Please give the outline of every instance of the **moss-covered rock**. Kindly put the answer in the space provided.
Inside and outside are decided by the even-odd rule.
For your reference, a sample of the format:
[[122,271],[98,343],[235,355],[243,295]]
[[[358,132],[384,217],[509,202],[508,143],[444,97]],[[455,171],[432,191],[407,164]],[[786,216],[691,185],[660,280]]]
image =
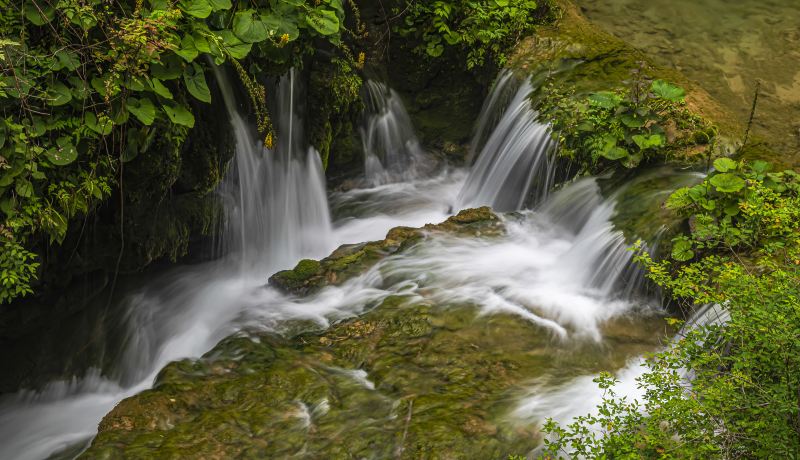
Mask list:
[[398,227],[390,230],[384,240],[343,246],[339,248],[328,257],[318,262],[310,260],[300,261],[294,269],[278,272],[268,280],[271,285],[290,293],[304,295],[314,292],[327,285],[337,285],[363,272],[387,256],[403,251],[429,234],[442,233],[478,235],[496,235],[503,232],[502,221],[487,207],[464,210],[442,223],[434,225],[430,224],[420,229],[404,227]]
[[[121,402],[100,424],[98,436],[82,458],[180,458],[188,455],[199,458],[314,458],[337,459],[376,458],[500,458],[529,451],[539,443],[537,428],[512,424],[506,416],[529,381],[545,374],[563,380],[571,375],[622,366],[630,357],[656,345],[662,322],[636,317],[606,324],[606,343],[558,343],[544,330],[511,314],[483,315],[472,304],[439,304],[427,298],[424,289],[417,296],[389,295],[364,315],[335,324],[323,332],[305,332],[291,338],[261,333],[239,334],[225,340],[202,358],[171,363],[160,372],[154,388]],[[342,248],[321,262],[302,261],[297,268],[274,279],[298,281],[302,285],[280,285],[298,291],[339,283],[350,275],[368,270],[378,259],[405,251],[416,243],[441,234],[491,238],[504,232],[501,219],[486,208],[465,211],[443,223],[418,229],[396,228],[383,241]]]

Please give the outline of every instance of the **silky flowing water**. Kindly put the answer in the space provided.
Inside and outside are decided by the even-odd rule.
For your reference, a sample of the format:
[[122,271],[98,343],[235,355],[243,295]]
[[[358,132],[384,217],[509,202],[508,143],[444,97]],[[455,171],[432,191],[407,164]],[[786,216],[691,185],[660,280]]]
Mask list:
[[[319,329],[366,312],[383,299],[395,294],[422,299],[447,310],[448,305],[473,305],[479,316],[467,334],[477,333],[494,318],[514,318],[529,325],[537,346],[524,353],[549,355],[553,359],[531,372],[530,381],[505,396],[516,403],[494,416],[502,423],[533,429],[548,415],[565,417],[589,411],[595,401],[586,380],[601,369],[617,370],[658,345],[665,334],[660,323],[661,309],[657,300],[638,293],[642,275],[633,267],[626,237],[612,224],[620,194],[601,194],[600,178],[584,178],[552,191],[549,132],[527,105],[528,84],[523,82],[507,95],[492,94],[480,122],[474,167],[466,169],[444,167],[411,175],[392,175],[393,165],[425,161],[426,154],[418,145],[398,96],[381,85],[373,85],[380,99],[365,128],[379,141],[365,143],[366,156],[380,163],[370,187],[326,194],[318,155],[305,143],[302,133],[302,86],[293,72],[279,83],[278,147],[272,152],[264,150],[239,112],[230,90],[226,102],[237,142],[236,164],[219,191],[229,213],[223,235],[228,254],[216,262],[177,268],[129,292],[123,302],[125,338],[115,370],[102,373],[95,369],[40,389],[5,396],[0,403],[0,458],[31,459],[74,456],[92,439],[101,418],[119,401],[150,387],[158,371],[169,361],[200,356],[224,338],[242,329],[288,333],[304,328]],[[492,239],[443,236],[432,238],[398,256],[388,258],[354,279],[305,298],[292,297],[265,285],[269,275],[307,257],[322,258],[341,244],[381,239],[390,228],[440,222],[464,207],[490,205],[517,213],[504,216],[507,233]],[[370,392],[370,377],[361,369],[342,369]],[[303,407],[306,419],[324,416],[325,408]],[[687,174],[675,174],[674,185],[686,180]],[[510,91],[503,84],[495,91]]]
[[780,151],[781,157],[774,159],[789,165],[800,166],[800,156],[795,154],[800,148],[800,8],[796,0],[586,0],[577,0],[578,4],[590,20],[649,54],[662,64],[676,68],[695,81],[736,114],[743,123],[747,123],[757,80],[763,82],[754,124],[754,133]]

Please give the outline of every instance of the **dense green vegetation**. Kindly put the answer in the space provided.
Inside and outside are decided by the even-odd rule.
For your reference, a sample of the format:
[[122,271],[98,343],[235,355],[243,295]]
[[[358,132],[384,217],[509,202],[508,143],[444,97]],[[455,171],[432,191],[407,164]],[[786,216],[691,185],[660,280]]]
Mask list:
[[597,172],[619,165],[632,169],[642,164],[675,160],[685,149],[698,148],[693,154],[713,152],[716,132],[711,123],[690,111],[685,104],[685,90],[663,80],[648,78],[641,69],[633,69],[626,88],[608,91],[600,91],[577,94],[574,87],[562,85],[554,76],[546,77],[534,97],[536,106],[542,117],[550,122],[554,136],[559,143],[559,155],[575,162],[586,172]]
[[124,185],[120,180],[125,164],[154,149],[157,155],[170,155],[157,140],[166,139],[177,147],[184,143],[195,124],[196,108],[211,102],[212,93],[207,82],[210,66],[228,62],[237,71],[249,95],[258,126],[269,148],[275,140],[266,104],[268,96],[259,79],[264,74],[280,75],[290,67],[301,65],[305,56],[326,48],[334,51],[332,62],[338,69],[337,99],[355,100],[361,80],[352,85],[354,71],[363,64],[344,42],[359,33],[358,15],[352,2],[354,31],[345,27],[347,12],[341,0],[329,0],[307,3],[301,0],[268,0],[246,4],[220,0],[87,2],[34,0],[10,2],[0,19],[3,75],[0,79],[0,109],[4,118],[0,130],[0,244],[2,248],[2,270],[0,274],[0,302],[32,292],[31,282],[36,276],[38,252],[63,241],[70,223],[93,212]]
[[430,2],[410,1],[395,9],[394,13],[403,19],[395,28],[401,36],[414,39],[420,43],[417,47],[418,54],[433,58],[439,58],[449,46],[456,48],[465,54],[467,69],[482,66],[488,61],[501,66],[506,63],[508,51],[524,36],[534,30],[535,25],[551,20],[555,10],[549,0],[439,0]]
[[676,299],[686,312],[707,304],[720,305],[724,321],[688,325],[668,348],[652,357],[639,384],[645,391],[645,401],[629,401],[614,395],[614,378],[606,373],[596,380],[606,393],[598,414],[582,417],[565,427],[548,421],[547,457],[579,454],[591,458],[793,458],[800,450],[800,278],[800,176],[793,171],[771,172],[764,161],[745,164],[724,158],[715,162],[716,170],[700,185],[678,190],[668,199],[667,206],[689,220],[690,232],[673,240],[671,260],[655,262],[645,253],[639,257],[649,270],[649,277]]

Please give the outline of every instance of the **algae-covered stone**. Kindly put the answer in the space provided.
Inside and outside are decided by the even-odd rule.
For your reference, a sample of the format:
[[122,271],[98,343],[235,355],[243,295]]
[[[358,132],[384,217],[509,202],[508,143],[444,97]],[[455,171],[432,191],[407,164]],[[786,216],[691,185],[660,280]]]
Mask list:
[[[154,388],[121,402],[100,424],[98,435],[82,458],[320,458],[331,459],[392,458],[500,458],[531,451],[540,441],[536,428],[509,424],[507,416],[520,389],[537,376],[563,373],[566,368],[578,373],[620,367],[630,358],[656,346],[660,322],[634,317],[632,326],[610,324],[611,350],[593,343],[563,346],[537,325],[510,314],[484,315],[471,303],[442,303],[422,288],[414,294],[390,295],[364,315],[334,324],[323,332],[304,332],[289,338],[267,333],[240,333],[223,341],[201,359],[172,362],[159,373]],[[295,269],[272,279],[283,287],[299,291],[335,284],[370,269],[383,258],[408,251],[434,237],[495,237],[504,233],[503,220],[485,207],[462,212],[444,222],[419,229],[395,228],[381,241],[342,247],[322,261],[301,261]],[[647,331],[637,336],[626,333],[627,329]]]
[[456,215],[439,224],[429,224],[420,229],[405,227],[397,227],[390,230],[384,240],[365,243],[341,246],[328,257],[318,262],[309,260],[302,260],[294,269],[278,272],[269,279],[269,284],[286,292],[301,295],[312,293],[327,285],[337,285],[365,271],[386,257],[404,250],[423,239],[425,235],[445,232],[453,234],[482,236],[497,235],[504,231],[504,227],[498,216],[493,213],[489,207],[463,210]]

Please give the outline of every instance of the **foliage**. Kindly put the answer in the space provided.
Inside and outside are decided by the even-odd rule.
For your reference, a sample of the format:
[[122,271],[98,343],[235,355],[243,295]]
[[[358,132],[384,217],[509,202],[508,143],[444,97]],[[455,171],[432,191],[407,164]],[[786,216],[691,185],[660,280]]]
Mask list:
[[543,86],[537,107],[543,118],[549,121],[560,145],[559,154],[580,163],[585,170],[595,170],[605,165],[621,164],[627,168],[633,168],[642,163],[665,157],[669,151],[679,147],[683,143],[692,143],[694,139],[678,139],[678,131],[696,131],[708,128],[701,119],[691,114],[685,107],[684,90],[662,80],[651,81],[635,68],[627,90],[602,91],[580,96],[560,91],[552,81]]
[[683,262],[693,259],[696,254],[718,254],[745,253],[752,257],[762,258],[757,264],[770,264],[769,259],[783,254],[790,248],[800,226],[800,175],[790,170],[774,173],[770,172],[770,165],[760,160],[748,165],[722,157],[714,162],[716,171],[700,184],[693,187],[679,189],[667,200],[666,206],[685,218],[691,218],[692,235],[678,237],[673,242],[673,259]]
[[[352,60],[352,54],[343,43],[345,9],[341,0],[263,0],[257,3],[232,3],[228,0],[120,0],[111,2],[66,0],[18,0],[7,5],[0,19],[5,38],[0,41],[0,108],[3,117],[0,126],[0,222],[11,244],[32,247],[36,237],[44,234],[51,243],[62,243],[72,218],[87,214],[111,197],[123,164],[151,148],[155,138],[167,133],[174,138],[184,138],[196,122],[191,106],[212,101],[206,77],[211,60],[218,66],[229,60],[236,67],[253,101],[259,127],[269,147],[274,138],[266,107],[266,91],[249,73],[261,70],[257,64],[245,71],[245,59],[252,56],[284,68],[300,63],[303,55],[324,41]],[[14,273],[20,287],[0,292],[0,300],[7,301],[30,291],[30,282],[36,275],[26,265],[3,267]],[[25,258],[16,260],[33,260],[30,252],[25,251]]]
[[448,47],[456,48],[466,53],[466,65],[467,69],[482,65],[488,60],[502,66],[507,60],[506,51],[510,49],[522,38],[533,30],[536,24],[545,22],[553,8],[546,1],[528,0],[440,0],[429,2],[407,0],[404,8],[397,8],[394,15],[403,16],[403,22],[394,28],[402,36],[416,38],[420,43],[417,48],[418,53],[434,58],[441,56]]
[[[544,450],[549,457],[580,453],[592,458],[795,458],[800,449],[800,250],[800,202],[797,175],[791,172],[771,174],[763,162],[747,165],[726,159],[715,162],[717,171],[698,187],[676,191],[667,204],[685,216],[695,214],[707,224],[692,226],[691,233],[673,243],[674,259],[656,263],[644,252],[638,259],[648,267],[650,277],[686,307],[706,304],[717,305],[725,311],[718,320],[687,325],[674,343],[647,362],[647,372],[638,380],[646,395],[642,402],[624,400],[613,394],[613,378],[605,374],[598,381],[607,392],[598,414],[582,417],[564,428],[549,420],[544,430],[551,435]],[[680,242],[688,242],[692,255],[687,258],[676,248]],[[742,183],[726,180],[722,186],[714,186],[724,174],[739,179]]]

